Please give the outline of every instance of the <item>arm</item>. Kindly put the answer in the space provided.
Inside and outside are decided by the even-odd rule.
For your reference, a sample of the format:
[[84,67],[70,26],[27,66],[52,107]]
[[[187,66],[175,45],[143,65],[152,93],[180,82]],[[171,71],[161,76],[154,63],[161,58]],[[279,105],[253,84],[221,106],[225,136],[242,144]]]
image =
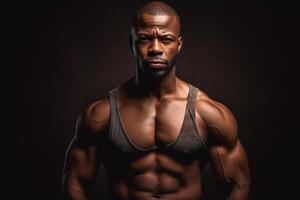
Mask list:
[[77,121],[76,128],[76,132],[74,137],[71,142],[70,146],[68,148],[66,158],[63,175],[63,199],[82,200],[88,199],[86,195],[88,190],[95,180],[97,174],[97,170],[99,166],[100,155],[99,149],[99,145],[104,135],[107,131],[109,120],[109,105],[107,101],[99,101],[88,106],[84,113],[80,115]]
[[249,199],[250,183],[250,175],[247,157],[246,153],[238,138],[236,121],[230,110],[223,105],[210,99],[206,99],[200,103],[199,110],[198,108],[200,114],[204,120],[208,131],[207,139],[208,139],[209,154],[211,165],[218,181],[226,193],[227,200],[245,200]]

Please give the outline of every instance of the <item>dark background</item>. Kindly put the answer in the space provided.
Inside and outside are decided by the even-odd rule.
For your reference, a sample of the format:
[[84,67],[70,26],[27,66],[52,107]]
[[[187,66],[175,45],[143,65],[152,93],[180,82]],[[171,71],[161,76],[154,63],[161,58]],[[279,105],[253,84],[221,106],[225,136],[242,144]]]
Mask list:
[[[38,1],[11,1],[4,9],[4,28],[8,35],[4,40],[8,44],[9,60],[7,82],[10,87],[8,98],[9,102],[3,106],[9,109],[9,129],[5,133],[9,140],[2,140],[4,158],[2,182],[6,199],[56,199],[59,190],[61,175],[66,149],[74,134],[76,118],[86,104],[104,97],[108,91],[134,75],[134,61],[128,47],[128,37],[132,13],[145,1],[121,1],[103,2],[95,0],[81,1],[42,0]],[[296,71],[298,66],[297,58],[298,52],[297,11],[294,6],[288,3],[279,3],[272,1],[179,1],[168,1],[178,12],[181,19],[184,44],[177,66],[178,76],[200,88],[213,98],[227,105],[234,113],[238,121],[240,138],[248,154],[253,182],[252,187],[252,199],[295,199],[298,187],[298,182],[296,162],[298,158],[296,137],[299,133],[298,122],[298,79]],[[222,199],[208,166],[203,172],[204,194],[206,200]],[[105,174],[100,170],[98,182],[91,195],[105,200]]]

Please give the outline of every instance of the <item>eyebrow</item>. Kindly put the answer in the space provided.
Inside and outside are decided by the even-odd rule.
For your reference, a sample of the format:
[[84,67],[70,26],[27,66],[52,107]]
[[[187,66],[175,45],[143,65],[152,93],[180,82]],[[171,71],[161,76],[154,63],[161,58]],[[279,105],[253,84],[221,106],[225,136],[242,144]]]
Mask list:
[[[177,36],[171,33],[167,32],[168,33],[160,33],[159,32],[158,37],[170,37],[168,36],[172,37],[176,37]],[[138,31],[137,36],[144,36],[142,35],[149,36],[153,36],[153,34],[152,33],[144,32],[139,32]]]

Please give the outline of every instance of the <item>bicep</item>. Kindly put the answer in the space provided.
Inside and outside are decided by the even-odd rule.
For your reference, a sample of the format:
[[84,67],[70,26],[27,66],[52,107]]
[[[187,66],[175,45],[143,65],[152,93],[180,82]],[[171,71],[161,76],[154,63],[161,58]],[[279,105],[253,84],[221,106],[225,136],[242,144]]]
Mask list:
[[238,139],[235,144],[230,148],[226,146],[222,145],[215,145],[210,147],[209,151],[211,164],[216,175],[218,179],[221,183],[223,182],[243,184],[247,184],[250,180],[250,175],[248,165],[248,161],[246,153],[242,145]]
[[94,182],[96,175],[97,164],[96,163],[97,155],[97,151],[96,147],[92,145],[90,146],[82,146],[77,144],[78,140],[77,141],[74,137],[67,151],[64,169],[63,180],[63,186],[62,191],[63,199],[86,199],[86,190]]
[[97,147],[93,146],[88,147],[84,148],[78,147],[73,147],[69,149],[68,155],[67,168],[69,175],[78,177],[79,178],[87,181],[91,180],[96,176],[96,172],[98,163],[97,152]]
[[75,135],[70,144],[67,150],[66,155],[66,159],[65,163],[64,172],[69,176],[80,178],[83,180],[91,180],[96,176],[96,172],[98,164],[99,156],[98,147],[95,136],[93,136],[84,124],[81,116],[79,116],[77,120],[76,126],[76,130]]
[[246,199],[249,191],[250,183],[250,176],[247,156],[243,147],[238,138],[238,129],[236,120],[232,112],[224,105],[208,98],[207,98],[202,101],[199,100],[198,107],[198,112],[205,122],[207,130],[207,140],[210,162],[218,181],[221,184],[227,196],[230,192],[230,199]]

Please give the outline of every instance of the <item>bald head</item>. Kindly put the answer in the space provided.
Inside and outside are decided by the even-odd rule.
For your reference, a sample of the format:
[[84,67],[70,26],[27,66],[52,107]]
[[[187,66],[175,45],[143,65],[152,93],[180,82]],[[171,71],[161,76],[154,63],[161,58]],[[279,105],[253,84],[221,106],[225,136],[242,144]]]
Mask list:
[[161,16],[172,16],[176,21],[178,28],[178,33],[180,33],[180,20],[178,15],[176,11],[171,7],[165,3],[157,1],[153,1],[153,2],[148,3],[141,7],[135,15],[134,17],[133,15],[133,27],[135,28],[140,24],[142,16],[143,15],[148,14],[146,15]]

